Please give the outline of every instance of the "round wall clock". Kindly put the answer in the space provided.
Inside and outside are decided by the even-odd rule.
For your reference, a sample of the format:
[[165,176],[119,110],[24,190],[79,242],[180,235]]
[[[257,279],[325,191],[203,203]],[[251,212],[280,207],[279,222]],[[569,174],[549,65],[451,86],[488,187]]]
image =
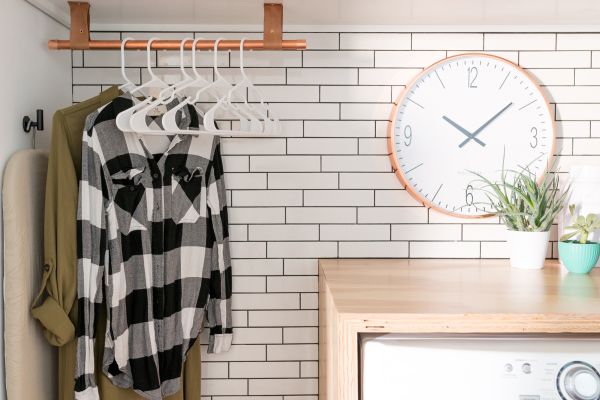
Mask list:
[[554,152],[555,136],[553,119],[548,102],[539,87],[525,71],[508,60],[484,54],[464,54],[445,59],[424,70],[406,88],[396,101],[391,115],[388,135],[391,161],[398,177],[412,195],[426,206],[454,216],[469,218],[489,215],[490,209],[480,204],[487,202],[482,192],[472,189],[475,176],[468,171],[475,171],[492,178],[499,176],[502,166],[508,170],[519,170],[525,166],[539,177],[544,173]]

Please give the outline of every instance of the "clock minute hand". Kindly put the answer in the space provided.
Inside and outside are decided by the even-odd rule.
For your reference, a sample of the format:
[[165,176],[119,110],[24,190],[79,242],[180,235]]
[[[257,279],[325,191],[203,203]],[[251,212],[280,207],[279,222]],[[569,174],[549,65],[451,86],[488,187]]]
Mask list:
[[472,139],[478,143],[482,146],[486,146],[484,145],[486,144],[477,138],[473,137],[473,134],[472,134],[464,128],[446,116],[441,117],[450,124],[468,137],[467,141]]
[[508,104],[503,108],[503,109],[498,112],[486,122],[471,135],[468,136],[470,137],[466,139],[458,146],[462,148],[465,145],[472,139],[472,140],[476,140],[476,136],[480,133],[492,122],[497,118],[513,104],[512,102]]

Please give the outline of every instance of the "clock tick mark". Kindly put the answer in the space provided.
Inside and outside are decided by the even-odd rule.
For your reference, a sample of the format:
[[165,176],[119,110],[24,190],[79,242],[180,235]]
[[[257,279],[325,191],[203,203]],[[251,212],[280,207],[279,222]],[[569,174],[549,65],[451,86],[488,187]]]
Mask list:
[[[508,72],[506,76],[502,82],[499,88],[499,90],[502,89],[503,86],[508,78],[510,74],[510,72]],[[501,69],[504,70],[504,69],[505,68]]]
[[[423,163],[421,163],[416,166],[405,172],[405,174],[407,174],[413,171],[423,165]],[[410,179],[412,179],[411,177]]]
[[436,75],[440,83],[445,90],[445,86],[439,75],[437,71],[435,71],[435,75]]
[[434,200],[440,191],[443,186],[443,182],[442,184],[440,184],[439,188],[438,188],[433,197],[431,200],[431,201],[435,201]]
[[413,103],[423,109],[425,108],[420,104],[409,98],[407,98],[407,100]]

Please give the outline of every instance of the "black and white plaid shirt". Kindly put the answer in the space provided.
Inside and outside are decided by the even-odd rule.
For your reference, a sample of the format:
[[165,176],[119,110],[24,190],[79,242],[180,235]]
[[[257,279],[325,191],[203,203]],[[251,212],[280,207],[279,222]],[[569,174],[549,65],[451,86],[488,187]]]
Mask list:
[[[207,134],[164,136],[140,136],[134,133],[123,133],[116,126],[115,117],[134,103],[126,94],[116,99],[89,117],[83,142],[78,219],[78,334],[75,391],[78,400],[99,399],[98,389],[94,380],[94,344],[97,309],[105,301],[108,318],[105,336],[103,371],[116,386],[133,389],[145,398],[159,400],[178,391],[183,362],[187,352],[199,335],[205,314],[210,332],[208,352],[228,351],[232,340],[231,307],[231,273],[228,238],[228,225],[219,137]],[[198,116],[189,106],[179,117],[181,127],[198,126]],[[158,124],[150,117],[149,123]]]

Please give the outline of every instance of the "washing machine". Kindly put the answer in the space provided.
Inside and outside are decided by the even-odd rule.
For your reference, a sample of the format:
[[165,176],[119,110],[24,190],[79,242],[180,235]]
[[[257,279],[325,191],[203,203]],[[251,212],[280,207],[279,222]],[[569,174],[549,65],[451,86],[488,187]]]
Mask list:
[[363,400],[600,400],[600,336],[511,336],[461,335],[444,336],[436,335],[415,337],[405,335],[388,334],[384,335],[360,335],[360,391]]

